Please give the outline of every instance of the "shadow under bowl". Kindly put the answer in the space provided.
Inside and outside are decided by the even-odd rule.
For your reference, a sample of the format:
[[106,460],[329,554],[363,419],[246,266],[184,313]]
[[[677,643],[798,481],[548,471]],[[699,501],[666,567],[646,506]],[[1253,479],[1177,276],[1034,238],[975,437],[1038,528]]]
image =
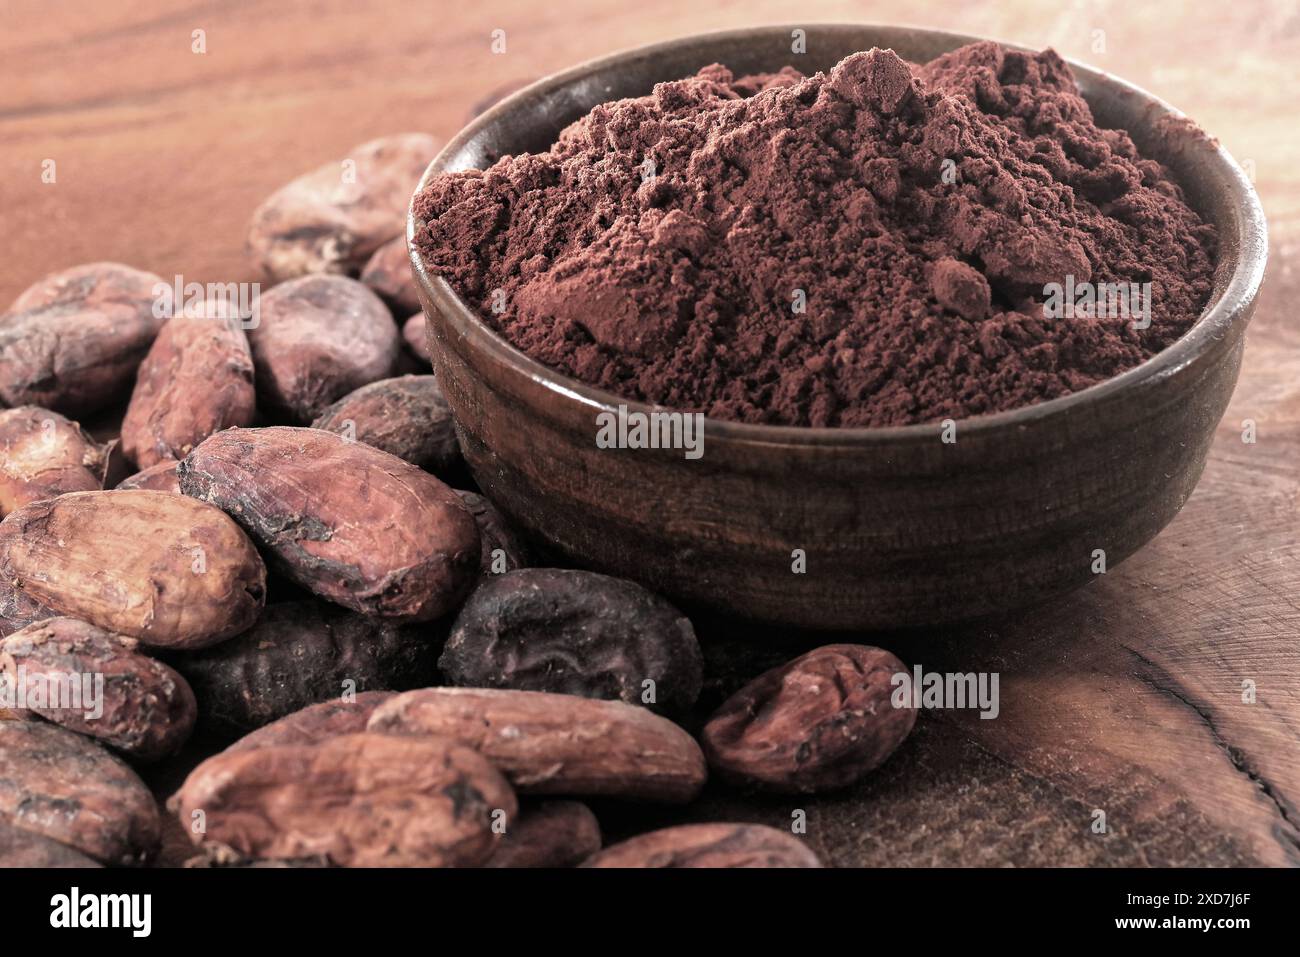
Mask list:
[[[1268,243],[1263,215],[1252,186],[1228,154],[1166,104],[1139,89],[1086,66],[1070,63],[1100,126],[1126,129],[1143,153],[1168,165],[1198,213],[1218,228],[1220,250],[1212,298],[1194,326],[1174,345],[1132,370],[1071,395],[1012,411],[961,420],[954,443],[941,442],[939,424],[873,429],[818,429],[706,421],[703,457],[688,461],[680,450],[597,448],[597,415],[657,408],[606,393],[546,368],[509,345],[443,279],[429,275],[412,242],[412,265],[428,325],[435,370],[452,409],[470,468],[487,495],[528,531],[581,566],[636,580],[685,604],[772,625],[814,629],[885,629],[955,622],[1013,610],[1090,582],[1098,548],[1111,568],[1155,536],[1178,512],[1202,474],[1209,446],[1238,377],[1245,331],[1263,275]],[[773,26],[691,37],[615,54],[541,80],[505,99],[466,127],[431,164],[419,187],[443,172],[487,167],[502,155],[547,150],[561,129],[601,102],[649,93],[656,82],[684,77],[715,61],[741,74],[776,70],[794,61],[807,74],[831,68],[847,54],[879,46],[921,63],[977,38],[937,31],[872,25],[807,25],[807,54],[790,55],[791,27]],[[802,553],[807,571],[793,571]]]

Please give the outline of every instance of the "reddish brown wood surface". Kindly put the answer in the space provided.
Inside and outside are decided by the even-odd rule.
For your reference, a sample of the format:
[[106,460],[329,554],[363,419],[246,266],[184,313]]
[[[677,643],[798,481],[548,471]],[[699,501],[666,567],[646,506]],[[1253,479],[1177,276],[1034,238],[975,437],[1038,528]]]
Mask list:
[[[54,268],[105,258],[198,282],[255,279],[242,248],[249,216],[258,202],[284,181],[370,137],[413,128],[449,137],[476,103],[500,88],[612,50],[686,33],[766,22],[869,19],[942,27],[1056,49],[1143,85],[1193,116],[1253,171],[1269,217],[1272,245],[1269,278],[1249,334],[1243,376],[1197,491],[1172,525],[1136,557],[1066,600],[1013,618],[949,633],[872,638],[927,669],[1000,672],[1002,715],[987,722],[968,712],[926,714],[901,752],[865,786],[817,800],[749,799],[717,787],[688,816],[755,820],[786,827],[798,809],[807,812],[808,840],[829,861],[841,864],[1294,864],[1300,861],[1300,346],[1293,305],[1300,292],[1294,253],[1300,238],[1300,144],[1291,101],[1300,54],[1300,13],[1287,2],[1107,4],[851,2],[627,3],[590,0],[560,4],[401,2],[66,2],[9,0],[0,9],[0,214],[4,238],[0,304]],[[751,652],[744,635],[705,625],[718,693],[789,650]],[[608,808],[606,829],[628,831],[658,823]],[[491,53],[493,29],[506,30],[507,53]],[[1106,810],[1109,833],[1092,833],[1093,811]],[[194,30],[206,31],[207,53],[191,52]],[[1241,441],[1246,418],[1257,423],[1258,442]],[[56,162],[57,182],[42,183],[42,162]],[[1244,680],[1258,689],[1254,704],[1241,700]]]

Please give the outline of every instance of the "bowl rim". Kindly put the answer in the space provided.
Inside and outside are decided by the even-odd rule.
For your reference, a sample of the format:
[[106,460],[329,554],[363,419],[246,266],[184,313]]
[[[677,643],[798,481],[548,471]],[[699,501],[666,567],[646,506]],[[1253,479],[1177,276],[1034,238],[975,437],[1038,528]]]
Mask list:
[[[990,40],[1012,50],[1039,52],[1023,45],[985,37],[910,25],[836,21],[764,24],[751,27],[697,33],[615,51],[543,77],[511,93],[464,126],[433,159],[421,177],[408,206],[406,235],[409,258],[417,284],[451,321],[457,334],[497,363],[564,398],[589,407],[593,413],[688,411],[633,399],[586,384],[549,367],[523,353],[492,328],[442,277],[429,274],[414,242],[416,228],[415,199],[452,156],[521,101],[556,92],[583,79],[633,58],[646,58],[704,41],[721,41],[795,30],[922,32],[959,45]],[[1267,261],[1267,225],[1257,193],[1242,168],[1221,144],[1192,123],[1212,153],[1211,164],[1219,164],[1240,222],[1240,243],[1216,264],[1216,271],[1227,264],[1232,271],[1217,298],[1178,340],[1135,367],[1075,392],[1027,406],[954,420],[960,435],[977,435],[1037,424],[1080,407],[1115,398],[1119,393],[1172,377],[1195,362],[1234,325],[1244,324],[1261,285]],[[823,446],[932,441],[945,420],[886,427],[819,427],[738,422],[706,416],[703,421],[709,439],[744,443]],[[1119,77],[1068,58],[1063,58],[1073,71],[1093,84],[1109,84],[1146,102],[1151,123],[1166,118],[1192,121],[1166,101]]]

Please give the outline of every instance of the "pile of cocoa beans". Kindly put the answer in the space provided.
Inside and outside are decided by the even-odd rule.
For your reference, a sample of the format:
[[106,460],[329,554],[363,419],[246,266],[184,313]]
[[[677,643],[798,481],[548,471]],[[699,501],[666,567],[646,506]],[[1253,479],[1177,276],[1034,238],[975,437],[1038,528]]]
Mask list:
[[121,264],[95,263],[56,272],[22,293],[0,320],[0,867],[142,865],[157,859],[165,814],[138,770],[184,753],[193,733],[228,747],[207,750],[165,807],[194,846],[193,866],[818,867],[819,859],[796,833],[751,823],[692,823],[651,830],[606,847],[590,801],[682,806],[698,797],[710,774],[726,787],[799,795],[847,787],[883,763],[911,731],[916,712],[891,705],[891,679],[904,665],[882,649],[845,643],[820,647],[754,679],[701,721],[694,716],[706,675],[693,623],[674,606],[636,583],[576,569],[536,567],[537,548],[475,487],[462,461],[451,412],[433,375],[402,233],[407,199],[438,146],[431,137],[412,133],[370,142],[283,187],[253,215],[249,251],[269,279],[255,324],[225,301],[159,310],[160,277]]

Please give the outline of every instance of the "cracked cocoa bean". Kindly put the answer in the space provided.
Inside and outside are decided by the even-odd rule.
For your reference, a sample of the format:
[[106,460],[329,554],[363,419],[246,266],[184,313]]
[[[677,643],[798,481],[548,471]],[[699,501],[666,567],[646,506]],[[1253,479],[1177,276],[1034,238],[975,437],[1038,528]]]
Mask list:
[[72,493],[24,506],[0,522],[0,574],[37,604],[153,646],[186,649],[205,647],[246,631],[256,621],[265,597],[266,571],[255,547],[234,521],[213,506],[171,493],[139,490]]
[[711,766],[728,780],[782,793],[810,793],[849,785],[883,763],[907,736],[917,719],[914,708],[895,708],[891,701],[893,675],[906,671],[902,663],[891,653],[871,646],[842,644],[823,646],[758,677],[726,701],[705,726],[701,740]]
[[432,867],[481,865],[491,857],[498,841],[492,825],[503,814],[507,822],[517,814],[516,796],[499,772],[475,751],[438,739],[361,733],[330,738],[317,745],[277,745],[223,752],[207,760],[192,772],[171,804],[185,825],[201,817],[205,833],[191,835],[195,842],[215,840],[247,858],[292,860],[324,855],[333,865],[363,867],[387,866]]
[[751,824],[712,823],[675,826],[642,834],[607,848],[586,861],[582,866],[596,868],[818,868],[822,866],[816,855],[797,837],[771,827]]
[[360,279],[380,296],[396,315],[406,316],[421,309],[409,257],[406,237],[402,235],[390,240],[378,249],[363,268]]
[[[0,673],[8,677],[10,689],[23,687],[28,709],[70,730],[91,736],[139,761],[155,761],[176,752],[189,737],[195,724],[196,702],[190,686],[172,668],[139,652],[137,642],[71,618],[55,618],[26,627],[0,642]],[[72,698],[70,682],[76,682],[83,689],[80,698]]]
[[453,685],[541,691],[623,701],[670,714],[687,712],[698,698],[702,681],[702,656],[691,623],[671,604],[632,582],[586,571],[531,568],[485,578],[460,611],[438,666]]
[[137,368],[165,320],[154,315],[155,286],[165,285],[159,276],[114,263],[100,262],[70,268],[45,278],[20,295],[7,314],[0,316],[0,403],[12,407],[35,405],[75,417],[83,413],[98,413],[129,395]]
[[244,634],[209,650],[172,657],[171,662],[189,681],[199,699],[200,721],[206,730],[225,736],[239,736],[313,704],[340,697],[345,691],[404,690],[428,685],[436,672],[437,639],[428,626],[404,626],[370,618],[315,600],[269,605],[256,625]]
[[139,864],[147,860],[159,846],[161,829],[157,806],[147,788],[129,767],[93,741],[58,726],[38,721],[0,721],[0,821],[53,839],[105,864]]
[[564,800],[543,800],[521,805],[517,819],[508,823],[506,833],[486,866],[493,868],[522,868],[575,867],[601,848],[601,833],[596,817],[588,807],[580,802]]
[[457,490],[458,495],[470,510],[479,529],[481,544],[481,576],[498,575],[528,566],[530,559],[530,552],[522,536],[506,518],[486,497],[470,491]]
[[335,402],[312,424],[312,428],[332,432],[385,451],[438,476],[444,476],[461,463],[461,454],[450,409],[433,375],[408,375],[378,381],[362,387]]
[[235,751],[267,746],[287,744],[298,745],[316,744],[335,736],[364,732],[371,715],[380,704],[396,696],[396,691],[368,691],[357,694],[355,698],[330,700],[311,705],[261,727],[242,737],[228,747],[226,751]]
[[70,492],[102,490],[109,475],[117,443],[99,444],[84,433],[79,425],[54,412],[34,406],[23,407],[0,411],[0,518],[24,505]]
[[162,328],[139,369],[135,386],[121,429],[124,452],[141,470],[168,460],[180,460],[208,436],[229,427],[252,425],[255,413],[254,369],[247,337],[237,323],[224,317],[224,311],[214,309],[213,317],[178,316],[169,320]]
[[403,233],[407,208],[418,181],[441,147],[438,141],[425,133],[402,133],[374,140],[355,146],[342,161],[331,161],[293,180],[270,196],[254,213],[248,240],[249,252],[267,274],[277,281],[318,273],[355,275],[382,244]]
[[4,571],[5,565],[4,559],[0,555],[0,639],[5,637],[33,623],[58,616],[58,613],[42,605],[34,600],[21,589],[10,575]]
[[241,523],[289,579],[321,597],[361,613],[399,620],[432,621],[458,605],[477,577],[480,546],[477,525],[455,492],[431,475],[387,453],[318,429],[276,427],[222,432],[205,441],[181,463],[179,471],[183,493],[219,506]]
[[521,793],[585,796],[611,796],[685,804],[700,792],[706,777],[706,765],[696,741],[679,726],[641,707],[617,702],[538,692],[458,688],[433,688],[403,693],[377,707],[368,724],[368,730],[392,734],[438,737],[472,747],[500,768]]
[[278,285],[260,298],[259,324],[248,333],[254,361],[258,402],[265,411],[297,424],[307,424],[323,413],[330,404],[361,386],[392,376],[400,353],[400,334],[388,310],[374,293],[357,281],[340,276],[308,276]]

